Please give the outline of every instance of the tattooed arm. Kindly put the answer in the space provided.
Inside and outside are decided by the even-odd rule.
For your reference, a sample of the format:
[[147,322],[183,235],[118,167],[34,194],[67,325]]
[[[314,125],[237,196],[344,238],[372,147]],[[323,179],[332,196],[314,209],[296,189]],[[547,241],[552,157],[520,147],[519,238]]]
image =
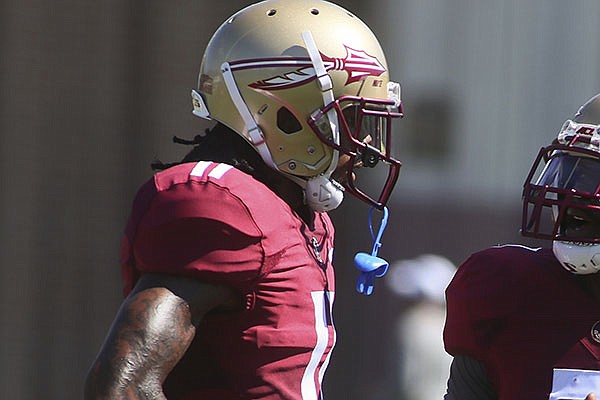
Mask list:
[[169,373],[186,352],[195,335],[196,327],[206,312],[232,298],[232,292],[226,288],[204,283],[188,278],[156,274],[146,274],[141,278],[132,292],[123,302],[104,343],[86,378],[85,389],[85,399],[165,399],[162,389],[162,384]]

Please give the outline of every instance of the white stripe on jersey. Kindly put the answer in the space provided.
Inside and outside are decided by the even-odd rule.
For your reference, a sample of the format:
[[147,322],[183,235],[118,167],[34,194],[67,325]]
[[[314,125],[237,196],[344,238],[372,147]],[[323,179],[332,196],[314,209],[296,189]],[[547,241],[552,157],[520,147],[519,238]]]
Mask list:
[[204,174],[206,170],[212,163],[207,161],[199,161],[193,169],[190,174],[191,176],[202,177]]
[[225,173],[233,168],[231,165],[225,164],[219,164],[207,175],[210,177],[216,179],[220,179]]
[[[321,385],[323,381],[324,375],[328,366],[331,357],[333,352],[333,347],[335,346],[337,339],[337,334],[335,329],[333,329],[333,342],[332,347],[322,365],[319,371],[318,378],[319,384]],[[329,317],[333,326],[333,307],[335,292],[325,292],[328,298],[329,310]],[[321,388],[321,393],[320,398],[323,399],[323,393]]]
[[504,244],[500,245],[496,245],[491,247],[496,248],[513,247],[522,248],[531,251],[536,252],[542,250],[542,248],[541,247],[533,248],[528,246],[517,244]]
[[[215,164],[215,163],[208,161],[199,161],[196,165],[191,172],[189,176],[203,177],[210,165]],[[231,165],[225,164],[218,164],[215,168],[209,172],[208,177],[211,178],[218,179],[222,178],[225,173],[233,168]]]
[[[321,386],[323,377],[331,356],[331,351],[327,355],[325,360],[321,367],[320,371],[316,370],[327,348],[329,340],[329,331],[327,319],[331,317],[334,293],[321,291],[310,292],[314,303],[315,321],[315,327],[317,339],[315,347],[312,352],[310,360],[304,372],[301,384],[301,394],[303,400],[318,400],[322,399]],[[328,297],[329,309],[326,309],[325,294]],[[318,387],[315,386],[315,372],[317,376]],[[335,345],[335,329],[333,340]]]

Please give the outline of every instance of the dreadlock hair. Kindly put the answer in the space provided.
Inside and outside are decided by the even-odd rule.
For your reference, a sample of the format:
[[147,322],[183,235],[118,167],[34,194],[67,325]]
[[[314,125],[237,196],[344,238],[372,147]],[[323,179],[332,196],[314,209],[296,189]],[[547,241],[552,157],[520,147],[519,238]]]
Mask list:
[[313,229],[314,225],[314,216],[304,202],[301,188],[278,172],[268,166],[262,159],[256,150],[241,136],[221,123],[217,123],[212,129],[206,129],[204,134],[197,135],[191,140],[182,139],[176,136],[172,137],[175,143],[195,146],[180,162],[166,163],[156,160],[151,165],[152,169],[156,171],[164,170],[170,167],[188,162],[207,161],[226,163],[250,175],[267,186],[281,197],[286,184],[281,185],[283,181],[299,191],[298,203],[289,203],[303,220]]
[[159,160],[152,161],[151,167],[155,171],[160,171],[176,165],[189,162],[204,161],[209,161],[225,163],[233,166],[251,175],[260,181],[268,185],[273,180],[273,174],[280,175],[267,166],[257,152],[238,134],[221,123],[217,123],[213,128],[206,129],[204,133],[197,135],[191,140],[182,139],[176,136],[173,137],[173,142],[185,145],[193,145],[194,147],[180,162],[164,163]]

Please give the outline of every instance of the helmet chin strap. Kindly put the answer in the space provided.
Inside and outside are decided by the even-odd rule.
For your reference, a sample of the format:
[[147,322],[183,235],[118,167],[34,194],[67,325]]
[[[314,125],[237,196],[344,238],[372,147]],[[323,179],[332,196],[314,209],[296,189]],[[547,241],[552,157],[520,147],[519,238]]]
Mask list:
[[276,170],[279,170],[272,157],[265,140],[264,134],[254,119],[247,105],[243,99],[240,93],[231,70],[229,63],[226,62],[222,64],[221,69],[225,84],[230,96],[244,123],[250,142],[254,145],[264,162],[270,167]]
[[[318,84],[322,94],[323,100],[323,106],[326,107],[335,101],[333,90],[333,84],[331,78],[328,74],[319,52],[318,48],[310,31],[303,31],[302,37],[314,68]],[[326,114],[333,137],[334,144],[340,145],[340,137],[337,113],[332,108]],[[337,167],[339,156],[339,151],[334,149],[331,162],[329,168],[323,174],[329,178]]]

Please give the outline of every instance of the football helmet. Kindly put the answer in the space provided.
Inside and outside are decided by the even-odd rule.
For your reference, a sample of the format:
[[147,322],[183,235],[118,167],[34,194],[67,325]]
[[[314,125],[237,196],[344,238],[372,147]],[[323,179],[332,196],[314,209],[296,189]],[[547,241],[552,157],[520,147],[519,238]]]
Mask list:
[[[197,90],[192,91],[194,114],[203,118],[219,121],[246,139],[256,150],[267,165],[288,177],[304,189],[306,203],[315,211],[328,211],[340,205],[345,189],[362,200],[381,209],[385,206],[398,177],[401,164],[391,153],[392,120],[402,117],[399,83],[390,82],[385,56],[374,34],[360,19],[340,6],[322,0],[268,0],[248,6],[232,16],[220,26],[209,41],[201,63]],[[377,166],[388,170],[379,195],[370,194],[358,187],[356,168]],[[331,177],[338,166],[340,156],[350,160],[339,183]]]
[[556,257],[567,270],[577,274],[588,274],[600,271],[600,93],[588,101],[578,110],[574,117],[565,122],[556,139],[551,145],[541,149],[525,182],[523,194],[523,204],[522,235],[553,240],[553,250]]

